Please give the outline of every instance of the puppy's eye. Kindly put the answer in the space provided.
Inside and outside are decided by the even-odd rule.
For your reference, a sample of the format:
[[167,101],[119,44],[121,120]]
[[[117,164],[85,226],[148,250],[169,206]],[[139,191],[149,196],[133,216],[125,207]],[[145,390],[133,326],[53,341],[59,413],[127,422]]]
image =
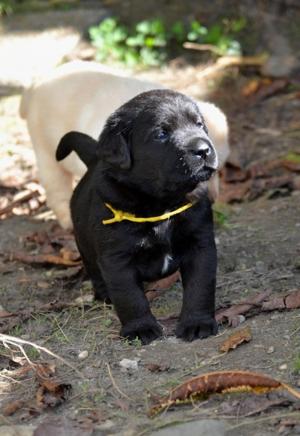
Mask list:
[[202,120],[201,122],[200,120],[196,122],[196,125],[201,128],[203,128],[203,125]]
[[163,141],[168,139],[169,137],[169,133],[167,131],[163,130],[159,132],[157,136],[158,139]]

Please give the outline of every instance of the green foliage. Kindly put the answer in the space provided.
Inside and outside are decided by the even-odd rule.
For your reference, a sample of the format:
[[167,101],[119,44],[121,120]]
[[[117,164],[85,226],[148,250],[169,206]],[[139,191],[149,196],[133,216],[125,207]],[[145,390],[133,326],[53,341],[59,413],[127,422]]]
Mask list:
[[13,5],[11,0],[1,0],[0,3],[0,16],[8,15],[12,13],[13,11]]
[[293,365],[293,369],[295,374],[300,374],[300,353],[294,360]]
[[100,61],[113,61],[125,64],[130,67],[138,67],[159,66],[170,56],[170,52],[175,49],[181,48],[183,42],[188,41],[196,42],[200,44],[205,44],[214,48],[213,52],[220,56],[225,54],[229,55],[236,54],[240,54],[241,50],[240,44],[234,37],[235,34],[240,32],[246,25],[245,19],[241,18],[236,20],[225,20],[220,24],[216,24],[210,27],[206,27],[194,19],[187,27],[184,23],[177,21],[168,29],[161,19],[146,20],[138,23],[131,29],[123,25],[115,18],[111,17],[103,20],[98,26],[94,26],[89,29],[89,33],[93,44],[97,49],[96,59]]
[[227,227],[229,222],[230,212],[228,206],[222,203],[218,202],[213,205],[213,211],[214,221],[217,226],[223,227]]
[[291,152],[293,151],[289,152],[286,156],[285,154],[284,159],[296,164],[299,164],[300,162],[300,153],[296,152]]

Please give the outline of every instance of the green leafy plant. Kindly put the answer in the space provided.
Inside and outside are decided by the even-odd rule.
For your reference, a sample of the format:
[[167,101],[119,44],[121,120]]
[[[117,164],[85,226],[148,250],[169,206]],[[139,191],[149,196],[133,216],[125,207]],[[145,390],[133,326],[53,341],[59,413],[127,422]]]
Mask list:
[[213,211],[214,221],[217,226],[222,227],[228,227],[229,223],[228,225],[230,215],[230,211],[227,205],[224,204],[219,202],[216,202],[213,206]]
[[168,29],[161,19],[145,20],[136,24],[132,29],[122,25],[116,18],[112,17],[103,20],[98,26],[94,26],[89,29],[90,38],[97,51],[96,59],[100,61],[113,61],[125,64],[130,67],[135,67],[139,66],[144,67],[161,65],[170,55],[173,49],[182,49],[182,42],[189,41],[204,44],[208,47],[213,47],[213,52],[220,56],[226,54],[240,54],[241,50],[240,43],[234,37],[235,34],[240,32],[247,24],[243,18],[236,20],[225,20],[220,24],[216,24],[210,27],[206,27],[195,20],[186,26],[183,22],[177,21]]
[[164,50],[160,50],[168,44],[166,34],[162,20],[155,20],[143,21],[137,24],[132,32],[126,27],[120,24],[116,18],[107,18],[97,26],[90,28],[89,33],[94,46],[97,48],[97,60],[104,61],[109,59],[121,62],[131,67],[138,65],[147,66],[156,66],[162,63],[165,57]]
[[12,13],[13,11],[13,5],[11,1],[12,0],[3,0],[1,1],[0,2],[0,16],[8,15]]
[[246,24],[245,18],[239,18],[241,19],[232,20],[224,19],[221,24],[215,24],[210,27],[206,27],[202,25],[197,21],[193,21],[191,24],[190,30],[187,36],[188,41],[195,42],[201,44],[210,45],[215,53],[220,56],[227,55],[237,55],[241,54],[241,44],[235,39],[235,35],[245,28]]

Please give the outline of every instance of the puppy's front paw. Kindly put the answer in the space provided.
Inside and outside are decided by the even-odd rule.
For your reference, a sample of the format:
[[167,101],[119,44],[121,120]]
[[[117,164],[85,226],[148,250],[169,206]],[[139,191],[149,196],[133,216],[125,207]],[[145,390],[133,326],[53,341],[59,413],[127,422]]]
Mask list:
[[183,317],[180,321],[176,329],[176,336],[186,341],[192,341],[196,339],[202,339],[207,337],[211,335],[215,335],[218,330],[218,326],[214,318],[207,316],[201,316],[191,316],[185,319]]
[[152,315],[149,316],[133,320],[124,325],[121,330],[121,336],[126,338],[131,341],[138,337],[141,341],[143,345],[146,345],[162,335],[162,330],[158,323]]

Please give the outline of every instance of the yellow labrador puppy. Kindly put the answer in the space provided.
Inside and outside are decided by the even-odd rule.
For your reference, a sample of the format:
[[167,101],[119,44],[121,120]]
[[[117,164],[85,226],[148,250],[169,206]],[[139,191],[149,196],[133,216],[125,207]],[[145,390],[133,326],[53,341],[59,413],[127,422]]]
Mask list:
[[[55,154],[58,143],[65,133],[74,130],[87,134],[97,139],[109,115],[124,103],[142,92],[162,87],[160,85],[127,77],[121,73],[114,73],[105,67],[93,62],[74,61],[59,67],[46,77],[26,89],[22,97],[20,108],[20,116],[26,120],[36,156],[40,180],[46,191],[47,203],[56,215],[59,222],[63,228],[72,228],[69,206],[75,180],[82,177],[86,170],[85,166],[74,152],[62,162],[56,162]],[[228,127],[225,115],[213,104],[206,102],[198,102],[200,110],[204,117],[210,135],[218,154],[219,168],[222,167],[229,153],[228,138]],[[209,182],[210,198],[215,199],[218,194],[218,175]]]

